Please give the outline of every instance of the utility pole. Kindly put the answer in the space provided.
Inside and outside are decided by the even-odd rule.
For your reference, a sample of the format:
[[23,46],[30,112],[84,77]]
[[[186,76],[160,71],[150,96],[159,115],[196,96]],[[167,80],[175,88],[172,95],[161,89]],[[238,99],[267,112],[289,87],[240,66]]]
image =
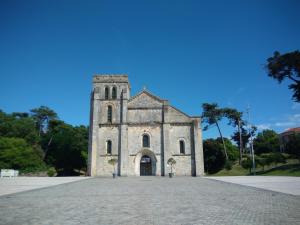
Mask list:
[[247,108],[248,120],[248,131],[250,135],[250,145],[251,149],[252,161],[252,166],[254,176],[256,174],[255,167],[255,157],[253,145],[253,139],[251,130],[250,115],[250,107],[249,104]]

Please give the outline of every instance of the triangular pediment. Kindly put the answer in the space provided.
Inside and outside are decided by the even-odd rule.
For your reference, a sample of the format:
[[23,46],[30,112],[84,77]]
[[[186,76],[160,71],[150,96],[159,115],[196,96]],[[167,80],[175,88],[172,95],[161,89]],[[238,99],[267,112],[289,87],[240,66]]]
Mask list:
[[166,122],[190,122],[191,120],[191,118],[189,116],[178,109],[172,106],[169,106],[168,109],[168,113],[166,115],[166,119],[165,117]]
[[146,108],[161,107],[163,104],[163,100],[153,95],[147,91],[144,90],[135,96],[131,98],[128,102],[128,107],[131,108]]

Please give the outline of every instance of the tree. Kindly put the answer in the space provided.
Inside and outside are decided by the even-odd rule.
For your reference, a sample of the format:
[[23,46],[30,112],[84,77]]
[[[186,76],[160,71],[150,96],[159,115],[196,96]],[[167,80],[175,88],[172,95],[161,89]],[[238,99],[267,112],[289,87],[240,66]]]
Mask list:
[[259,157],[258,159],[257,157],[257,163],[261,166],[263,167],[263,172],[265,169],[266,164],[267,166],[267,158],[263,157]]
[[220,129],[219,122],[224,117],[224,113],[223,109],[219,108],[217,103],[211,103],[213,104],[205,103],[203,104],[202,105],[203,111],[202,116],[203,122],[207,123],[203,130],[207,130],[211,125],[216,125],[220,136],[223,144],[224,153],[226,158],[226,160],[228,160],[228,156],[226,147],[224,139]]
[[171,169],[171,174],[173,174],[173,167],[175,166],[176,162],[174,158],[169,158],[167,162],[168,166],[169,165]]
[[0,136],[5,137],[12,137],[21,138],[25,139],[28,143],[32,145],[36,145],[39,141],[38,133],[36,131],[35,127],[35,123],[33,119],[27,116],[23,116],[27,114],[25,113],[18,113],[6,114],[4,111],[3,113],[0,109]]
[[300,162],[300,134],[292,134],[294,135],[290,135],[289,138],[288,142],[286,143],[285,152],[295,156],[297,157]]
[[293,82],[288,87],[294,92],[293,97],[294,101],[299,102],[300,102],[300,53],[297,49],[297,51],[291,52],[281,55],[278,51],[274,52],[274,53],[273,57],[268,58],[267,61],[268,62],[266,66],[269,78],[270,77],[271,77],[281,83],[283,80],[288,79]]
[[236,142],[239,147],[240,145],[240,137],[241,135],[242,145],[242,151],[244,154],[247,144],[249,143],[251,135],[254,136],[257,130],[258,129],[254,126],[251,126],[250,133],[248,130],[245,126],[244,122],[242,122],[241,129],[241,134],[240,136],[240,132],[237,131],[233,133],[232,137],[231,135],[232,140]]
[[43,169],[45,169],[45,165],[41,158],[34,150],[24,139],[20,138],[4,137],[0,137],[0,168],[14,169],[19,170],[23,172],[28,171],[26,172],[31,172]]
[[270,156],[275,165],[276,167],[278,163],[286,163],[286,160],[284,156],[279,152],[273,152],[275,153],[271,153]]
[[48,124],[50,120],[56,119],[58,118],[56,112],[46,106],[40,106],[39,108],[35,108],[30,110],[32,114],[32,118],[35,120],[39,133],[39,137],[43,131],[45,132],[48,127]]
[[220,144],[214,139],[207,139],[203,141],[204,161],[204,166],[206,173],[210,174],[215,173],[222,169],[224,167],[226,159],[225,156],[224,151],[222,151],[222,145],[220,149]]
[[224,137],[224,142],[228,151],[228,159],[227,161],[223,150],[222,142],[222,138],[218,138],[216,139],[208,139],[204,140],[203,144],[204,156],[204,166],[206,173],[212,174],[217,172],[223,169],[226,164],[229,164],[229,161],[235,161],[238,157],[238,149],[233,145],[232,144],[229,139],[225,138]]
[[274,152],[279,152],[280,148],[280,143],[279,138],[276,132],[272,130],[263,130],[262,132],[258,133],[257,137],[254,140],[254,148],[257,154],[267,153]]
[[236,131],[238,135],[239,157],[239,164],[241,164],[242,158],[242,154],[243,148],[242,139],[241,126],[244,125],[244,121],[243,123],[242,118],[243,113],[236,110],[237,109],[229,108],[225,108],[224,110],[223,108],[224,114],[229,120],[229,125],[231,125],[235,127],[237,127],[237,131]]
[[118,162],[118,160],[116,158],[112,158],[108,160],[108,163],[113,166],[113,175],[115,178],[116,170],[115,166]]
[[[59,175],[75,175],[79,173],[74,170],[86,170],[86,154],[88,147],[88,132],[87,127],[84,126],[74,127],[61,121],[52,121],[49,125],[49,130],[46,136],[43,140],[43,147],[47,146],[48,148],[47,154],[45,160],[49,165],[54,166]],[[48,145],[50,139],[52,139],[51,143]]]
[[241,165],[244,169],[249,169],[249,174],[251,174],[252,162],[250,158],[248,156],[246,159],[242,160]]

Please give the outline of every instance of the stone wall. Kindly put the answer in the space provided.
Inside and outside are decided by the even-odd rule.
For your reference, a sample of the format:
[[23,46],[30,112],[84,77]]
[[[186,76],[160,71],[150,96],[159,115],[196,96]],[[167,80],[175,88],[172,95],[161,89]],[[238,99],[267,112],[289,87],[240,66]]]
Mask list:
[[150,138],[150,146],[149,150],[150,150],[156,154],[160,154],[161,152],[161,129],[160,125],[156,125],[158,126],[128,126],[128,147],[129,155],[133,155],[136,154],[143,149],[142,142],[143,133],[144,134],[148,134]]

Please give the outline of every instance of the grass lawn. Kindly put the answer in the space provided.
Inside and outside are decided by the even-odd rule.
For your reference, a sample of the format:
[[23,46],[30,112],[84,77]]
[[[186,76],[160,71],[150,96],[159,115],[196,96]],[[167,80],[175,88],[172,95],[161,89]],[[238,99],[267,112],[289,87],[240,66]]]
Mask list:
[[[271,176],[300,176],[300,165],[298,160],[290,159],[288,159],[286,164],[279,164],[276,166],[274,165],[267,167],[266,166],[264,172],[261,167],[256,168],[256,175]],[[244,169],[237,163],[235,164],[234,164],[231,170],[228,170],[224,169],[214,174],[209,174],[206,176],[245,176],[250,175],[248,170]]]
[[288,165],[283,165],[267,170],[264,172],[262,171],[257,173],[257,175],[275,176],[300,176],[300,164],[286,164]]

